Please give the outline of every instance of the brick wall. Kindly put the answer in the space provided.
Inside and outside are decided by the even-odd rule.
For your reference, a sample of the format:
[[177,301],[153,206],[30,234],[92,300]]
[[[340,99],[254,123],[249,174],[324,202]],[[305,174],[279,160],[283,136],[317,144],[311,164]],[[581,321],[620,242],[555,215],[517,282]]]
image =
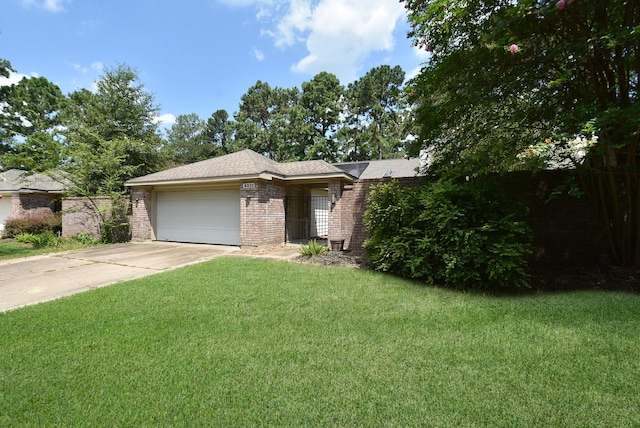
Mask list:
[[252,189],[240,189],[241,216],[241,246],[260,246],[276,244],[282,244],[285,240],[285,203],[286,187],[282,184],[271,181],[255,181],[256,187]]
[[62,235],[65,237],[73,236],[81,232],[89,234],[100,240],[99,216],[96,210],[96,206],[101,210],[108,210],[111,204],[109,197],[99,197],[93,198],[94,203],[85,198],[73,197],[75,198],[67,198],[62,201],[62,208],[63,212],[62,221]]
[[150,240],[154,238],[152,227],[152,193],[150,189],[142,188],[133,188],[131,193],[132,207],[132,214],[130,223],[131,229],[132,239],[137,240]]
[[351,225],[348,221],[347,214],[350,208],[348,194],[345,194],[343,186],[340,180],[330,180],[328,184],[329,209],[328,218],[328,236],[329,240],[345,239],[345,248],[346,248],[351,229]]
[[362,247],[369,234],[365,231],[364,219],[364,213],[366,209],[371,188],[376,185],[389,182],[393,180],[398,182],[400,186],[407,187],[416,187],[422,183],[422,179],[417,177],[410,178],[382,179],[358,180],[352,185],[344,187],[340,202],[342,205],[342,238],[345,239],[345,248],[350,250],[356,255],[364,257],[365,253]]
[[55,201],[61,196],[57,195],[34,193],[24,194],[14,193],[11,200],[12,204],[12,218],[26,218],[44,215],[49,215],[54,213]]

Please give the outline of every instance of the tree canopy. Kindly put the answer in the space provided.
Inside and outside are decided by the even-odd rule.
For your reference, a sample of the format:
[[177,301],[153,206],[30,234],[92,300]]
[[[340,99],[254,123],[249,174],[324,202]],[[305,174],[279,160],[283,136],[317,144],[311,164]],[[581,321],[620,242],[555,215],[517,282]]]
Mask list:
[[349,85],[347,92],[348,118],[353,137],[349,140],[352,144],[347,155],[350,160],[358,160],[394,158],[402,151],[404,141],[407,135],[406,123],[409,113],[402,89],[405,78],[405,72],[399,66],[393,67],[382,65],[371,70],[360,79]]
[[0,116],[0,154],[0,165],[7,169],[13,168],[43,171],[56,167],[60,161],[61,144],[58,137],[61,123],[61,112],[65,105],[66,100],[59,87],[42,77],[22,78],[18,83],[8,86],[0,87],[0,96],[2,108]]
[[577,151],[584,155],[585,160],[571,163],[580,166],[587,175],[587,186],[607,227],[614,257],[621,263],[640,263],[640,209],[634,201],[640,200],[638,180],[638,142],[640,127],[640,112],[637,101],[640,66],[640,1],[577,0],[450,0],[404,0],[412,28],[410,35],[415,45],[432,53],[430,60],[412,86],[411,91],[417,106],[417,118],[422,128],[421,137],[412,148],[413,152],[426,147],[434,159],[432,174],[470,175],[538,166],[550,166],[549,154],[559,154],[566,157]]
[[84,89],[69,94],[69,102],[64,114],[66,157],[64,167],[75,177],[80,179],[76,186],[76,191],[82,194],[108,193],[122,190],[123,184],[127,179],[157,171],[165,166],[163,154],[163,141],[160,135],[156,118],[159,109],[154,103],[153,97],[139,81],[138,73],[129,66],[121,65],[113,69],[107,69],[102,77],[98,80],[96,94]]
[[0,58],[0,76],[9,78],[10,72],[15,71],[12,67],[10,62],[8,60]]
[[[112,68],[106,68],[97,81],[95,91],[80,89],[64,96],[58,87],[44,78],[24,78],[17,84],[0,88],[2,108],[0,112],[0,164],[7,169],[13,167],[35,170],[63,169],[79,180],[75,192],[82,194],[117,191],[128,178],[157,171],[170,165],[190,163],[249,148],[278,161],[323,159],[330,162],[402,157],[406,152],[407,136],[411,135],[412,112],[404,95],[404,71],[399,67],[384,65],[373,69],[346,87],[332,73],[322,72],[297,87],[287,88],[274,87],[263,81],[256,81],[241,98],[238,109],[232,116],[225,110],[216,110],[206,120],[193,113],[179,115],[171,127],[161,130],[157,120],[159,109],[152,95],[140,81],[137,71],[124,63]],[[7,76],[13,70],[7,60],[0,61],[0,75]]]

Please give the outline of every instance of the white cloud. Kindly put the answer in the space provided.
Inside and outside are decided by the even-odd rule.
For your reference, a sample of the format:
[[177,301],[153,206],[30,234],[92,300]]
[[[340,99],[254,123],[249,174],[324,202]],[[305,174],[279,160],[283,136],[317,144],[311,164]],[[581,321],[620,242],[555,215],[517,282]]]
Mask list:
[[26,7],[30,7],[35,6],[46,10],[52,12],[61,12],[65,10],[65,5],[69,3],[72,0],[21,0],[22,4]]
[[293,32],[309,31],[306,35],[306,46],[309,54],[292,66],[292,71],[313,74],[326,70],[336,74],[342,82],[350,82],[356,78],[366,58],[372,53],[378,51],[391,51],[394,47],[394,32],[399,21],[405,12],[401,4],[396,0],[322,0],[303,22],[298,9],[292,9],[292,13],[283,19],[278,29],[280,37],[277,41],[288,40],[288,31]]
[[307,0],[291,0],[289,13],[281,20],[277,26],[277,31],[269,33],[276,39],[276,46],[282,47],[294,45],[298,40],[296,33],[304,32],[311,27],[313,14],[312,11],[311,2]]
[[[234,0],[235,5],[254,6],[260,9],[258,16],[259,20],[268,24],[270,28],[262,32],[272,37],[276,46],[284,49],[301,43],[306,46],[307,54],[291,66],[292,71],[312,75],[322,71],[328,71],[337,75],[344,84],[356,79],[365,61],[374,52],[394,50],[394,33],[400,19],[406,14],[402,4],[395,0],[244,0],[238,2]],[[218,0],[230,4],[232,0]],[[266,7],[270,7],[269,11],[265,12]]]
[[430,60],[432,56],[432,53],[427,51],[425,48],[420,48],[413,46],[413,55],[419,60],[421,64],[413,69],[407,73],[406,78],[407,81],[417,77],[420,73],[424,65],[426,65]]
[[159,115],[154,118],[154,122],[162,126],[169,126],[175,123],[176,119],[175,115],[168,113],[169,114],[165,114]]
[[405,81],[408,81],[413,79],[418,76],[421,72],[422,68],[422,66],[419,66],[410,71],[406,74]]
[[217,0],[217,2],[237,7],[256,7],[256,19],[267,26],[262,33],[272,37],[276,46],[285,49],[300,44],[305,44],[307,54],[291,66],[291,71],[313,75],[323,70],[336,74],[344,84],[356,79],[367,58],[374,52],[394,50],[394,33],[401,19],[406,13],[402,4],[397,0]]
[[9,77],[7,78],[3,76],[0,76],[0,86],[11,86],[11,85],[19,83],[23,78],[39,77],[40,76],[36,73],[32,73],[29,75],[19,74],[21,73],[10,72]]
[[253,53],[258,61],[261,62],[265,59],[265,54],[260,49],[254,48]]
[[87,65],[75,63],[70,64],[72,68],[80,74],[79,76],[75,77],[71,80],[71,85],[75,90],[85,88],[93,92],[97,92],[97,83],[96,83],[98,76],[104,69],[104,63],[97,61]]
[[432,53],[427,51],[425,48],[421,48],[414,46],[413,48],[413,52],[414,54],[419,60],[426,61],[432,56]]
[[92,70],[101,72],[104,71],[105,67],[105,65],[101,62],[93,62],[90,66]]
[[79,71],[83,74],[87,74],[90,72],[101,72],[103,71],[105,66],[102,62],[96,61],[87,66],[83,66],[79,64],[75,63],[71,64],[72,67],[77,71]]

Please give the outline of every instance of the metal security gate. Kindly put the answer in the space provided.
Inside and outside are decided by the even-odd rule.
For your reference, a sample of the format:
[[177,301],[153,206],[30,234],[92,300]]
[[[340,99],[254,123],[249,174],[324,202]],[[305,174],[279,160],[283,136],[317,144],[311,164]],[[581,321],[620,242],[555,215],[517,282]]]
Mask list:
[[317,238],[326,238],[328,234],[328,223],[329,201],[327,196],[287,196],[285,205],[286,241],[290,242],[298,240],[305,240]]

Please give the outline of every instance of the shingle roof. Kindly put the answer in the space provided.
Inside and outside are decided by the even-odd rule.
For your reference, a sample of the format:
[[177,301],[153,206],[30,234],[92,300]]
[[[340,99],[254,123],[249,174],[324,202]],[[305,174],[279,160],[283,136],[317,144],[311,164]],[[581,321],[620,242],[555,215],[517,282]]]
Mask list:
[[313,160],[311,161],[303,161],[279,164],[280,169],[284,175],[289,176],[315,175],[320,174],[328,174],[343,173],[343,171],[332,165],[322,160]]
[[362,179],[373,179],[385,177],[385,174],[390,172],[390,178],[414,177],[420,175],[419,170],[420,170],[421,160],[417,158],[411,159],[402,159],[382,160],[370,161],[368,166],[364,171],[359,178]]
[[418,158],[413,158],[409,159],[373,160],[367,161],[333,164],[339,168],[350,173],[360,179],[378,179],[387,176],[393,178],[415,177],[420,175],[421,160]]
[[249,149],[234,153],[170,169],[129,180],[125,185],[134,185],[169,182],[176,182],[194,180],[202,181],[232,178],[255,177],[262,174],[266,174],[282,178],[315,175],[345,174],[343,171],[321,160],[285,163],[279,163]]
[[0,173],[0,192],[26,192],[30,191],[59,193],[65,191],[65,184],[47,175],[40,173],[28,174],[27,170],[11,169]]

